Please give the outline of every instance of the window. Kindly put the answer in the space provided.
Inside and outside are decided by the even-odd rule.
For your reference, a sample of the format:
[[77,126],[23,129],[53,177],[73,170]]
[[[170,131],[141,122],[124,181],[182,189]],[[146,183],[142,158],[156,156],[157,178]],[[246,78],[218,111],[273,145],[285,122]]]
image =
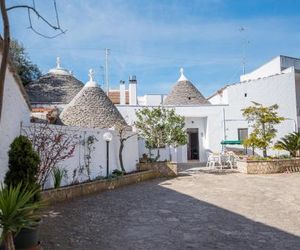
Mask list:
[[238,128],[238,140],[243,141],[248,138],[248,128]]

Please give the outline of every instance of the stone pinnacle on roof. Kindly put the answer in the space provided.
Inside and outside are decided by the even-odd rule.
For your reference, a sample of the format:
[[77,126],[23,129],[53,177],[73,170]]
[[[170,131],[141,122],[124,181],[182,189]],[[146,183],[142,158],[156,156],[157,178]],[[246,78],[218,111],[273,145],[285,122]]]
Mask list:
[[61,67],[61,62],[60,57],[57,57],[56,60],[56,68],[51,69],[50,68],[49,73],[60,75],[72,75],[72,73],[68,70]]
[[86,84],[85,86],[88,87],[97,87],[99,86],[97,82],[95,81],[94,77],[94,73],[93,69],[90,69],[89,72],[88,77],[89,75],[89,80]]
[[183,68],[181,68],[180,71],[181,75],[174,87],[172,89],[170,93],[166,98],[164,102],[165,105],[178,105],[176,106],[185,105],[195,105],[210,104],[196,87],[185,77]]
[[180,71],[181,75],[179,79],[178,78],[178,82],[183,81],[187,81],[189,80],[185,77],[184,72],[184,70],[181,66]]
[[64,109],[61,114],[60,117],[61,122],[66,125],[73,126],[92,128],[110,128],[116,126],[127,126],[126,122],[118,110],[100,87],[94,79],[94,73],[91,69],[89,72],[89,80],[86,84],[82,89]]

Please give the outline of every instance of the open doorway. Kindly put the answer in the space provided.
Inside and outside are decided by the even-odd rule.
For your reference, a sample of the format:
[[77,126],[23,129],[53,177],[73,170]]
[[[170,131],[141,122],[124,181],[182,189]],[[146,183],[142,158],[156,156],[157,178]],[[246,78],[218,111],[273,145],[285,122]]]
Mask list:
[[188,136],[187,151],[187,156],[188,160],[199,160],[199,137],[198,128],[188,128],[187,131]]

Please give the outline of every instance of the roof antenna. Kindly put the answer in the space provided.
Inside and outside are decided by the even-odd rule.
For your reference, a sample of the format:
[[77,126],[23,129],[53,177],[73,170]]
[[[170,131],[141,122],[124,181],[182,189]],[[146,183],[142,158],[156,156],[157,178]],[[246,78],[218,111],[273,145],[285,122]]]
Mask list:
[[245,30],[246,31],[245,27],[241,26],[239,29],[240,34],[241,32],[242,38],[242,45],[243,49],[242,54],[242,71],[243,75],[245,74],[246,70],[246,48],[249,43],[250,43],[249,40],[247,40],[244,34]]
[[105,80],[106,92],[107,96],[109,92],[109,78],[108,73],[109,75],[108,64],[108,58],[110,49],[105,48]]

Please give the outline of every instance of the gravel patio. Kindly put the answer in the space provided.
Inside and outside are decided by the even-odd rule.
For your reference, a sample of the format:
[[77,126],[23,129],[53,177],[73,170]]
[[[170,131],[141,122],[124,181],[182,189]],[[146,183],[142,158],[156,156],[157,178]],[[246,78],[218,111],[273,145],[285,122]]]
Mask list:
[[211,173],[195,169],[183,172],[179,177],[172,179],[158,179],[86,197],[69,202],[58,204],[49,208],[50,214],[44,218],[41,230],[41,237],[43,249],[48,250],[65,249],[101,249],[105,250],[114,249],[207,249],[300,249],[300,173],[268,175],[247,175],[236,173],[223,172]]

